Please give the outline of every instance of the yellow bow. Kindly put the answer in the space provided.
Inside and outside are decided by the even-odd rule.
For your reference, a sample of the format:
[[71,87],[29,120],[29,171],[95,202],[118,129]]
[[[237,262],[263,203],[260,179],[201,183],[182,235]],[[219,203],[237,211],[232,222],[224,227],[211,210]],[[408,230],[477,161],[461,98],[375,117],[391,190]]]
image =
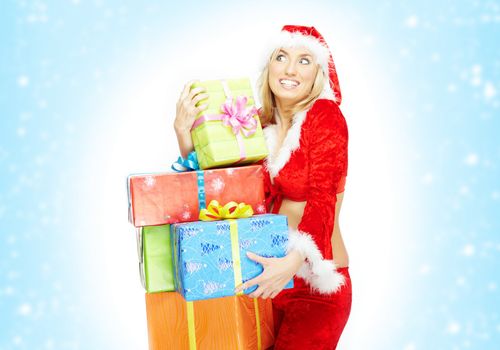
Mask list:
[[253,211],[252,206],[244,203],[237,203],[233,201],[229,202],[223,206],[219,204],[217,200],[212,200],[209,204],[207,208],[201,210],[199,215],[199,219],[203,221],[213,221],[217,220],[228,219],[247,218],[253,215]]

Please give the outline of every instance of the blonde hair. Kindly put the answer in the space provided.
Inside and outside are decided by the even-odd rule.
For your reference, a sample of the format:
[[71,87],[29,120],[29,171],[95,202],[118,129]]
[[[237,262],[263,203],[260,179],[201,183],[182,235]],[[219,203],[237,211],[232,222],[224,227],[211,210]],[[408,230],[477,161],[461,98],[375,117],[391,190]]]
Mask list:
[[[278,47],[271,55],[266,65],[261,73],[259,80],[260,92],[262,107],[260,115],[259,115],[261,123],[264,126],[270,124],[276,123],[275,116],[276,103],[274,95],[269,86],[269,65],[272,60],[275,59],[280,49]],[[326,79],[322,68],[320,64],[317,64],[317,73],[310,94],[306,96],[303,100],[296,103],[290,111],[293,115],[300,111],[307,109],[313,104],[320,95],[323,90]]]

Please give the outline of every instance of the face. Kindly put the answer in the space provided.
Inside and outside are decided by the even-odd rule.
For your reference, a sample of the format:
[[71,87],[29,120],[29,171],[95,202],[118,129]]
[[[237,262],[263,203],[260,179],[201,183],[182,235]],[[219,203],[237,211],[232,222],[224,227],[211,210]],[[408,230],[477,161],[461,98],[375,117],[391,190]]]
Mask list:
[[314,61],[312,53],[308,50],[304,48],[283,48],[278,51],[269,64],[269,85],[272,92],[274,93],[277,103],[283,107],[292,105],[301,101],[309,95],[316,77],[318,66]]

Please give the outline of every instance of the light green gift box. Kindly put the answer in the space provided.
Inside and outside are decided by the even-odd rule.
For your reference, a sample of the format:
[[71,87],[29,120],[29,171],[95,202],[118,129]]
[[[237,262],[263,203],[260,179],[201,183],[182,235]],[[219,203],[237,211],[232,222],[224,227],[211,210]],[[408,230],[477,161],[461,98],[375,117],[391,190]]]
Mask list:
[[160,226],[148,226],[142,227],[142,242],[145,282],[145,288],[148,293],[171,291],[175,290],[170,232],[170,225],[162,225]]
[[201,169],[206,169],[234,165],[242,165],[256,162],[266,157],[268,153],[258,114],[252,115],[256,122],[255,132],[250,136],[245,136],[241,130],[235,135],[231,127],[223,124],[222,120],[204,120],[215,116],[219,116],[223,113],[222,106],[229,98],[233,98],[233,104],[238,97],[247,97],[247,108],[255,106],[250,79],[244,78],[242,79],[203,81],[193,84],[190,88],[204,87],[209,95],[208,99],[201,101],[197,104],[208,104],[208,108],[198,115],[191,133],[194,146]]

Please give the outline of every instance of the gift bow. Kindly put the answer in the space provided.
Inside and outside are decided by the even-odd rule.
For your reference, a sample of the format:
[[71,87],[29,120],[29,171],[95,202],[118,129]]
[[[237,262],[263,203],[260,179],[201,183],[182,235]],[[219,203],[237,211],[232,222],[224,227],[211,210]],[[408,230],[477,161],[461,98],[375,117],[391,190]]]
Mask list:
[[256,119],[253,117],[259,112],[255,106],[247,107],[246,105],[248,101],[247,96],[237,96],[233,105],[233,98],[227,98],[225,102],[221,106],[222,114],[210,115],[203,115],[194,122],[191,131],[206,121],[210,121],[221,120],[224,126],[231,127],[233,134],[238,136],[240,131],[246,137],[252,136],[256,132],[258,124]]
[[207,208],[201,210],[199,215],[199,219],[203,221],[213,221],[217,220],[228,219],[247,218],[253,215],[253,211],[252,206],[244,203],[237,203],[233,201],[229,202],[223,206],[219,204],[217,200],[212,200],[209,204]]
[[179,156],[178,160],[174,163],[173,163],[171,167],[174,171],[178,172],[182,172],[198,170],[200,169],[199,166],[195,151],[193,151],[189,153],[187,158],[185,159],[181,156]]
[[232,128],[233,134],[237,135],[241,131],[246,138],[252,135],[256,132],[257,122],[253,116],[257,114],[257,110],[255,106],[250,107],[246,107],[247,101],[248,100],[246,96],[237,96],[234,105],[231,98],[228,98],[225,103],[220,107],[223,112],[221,116],[224,125]]

